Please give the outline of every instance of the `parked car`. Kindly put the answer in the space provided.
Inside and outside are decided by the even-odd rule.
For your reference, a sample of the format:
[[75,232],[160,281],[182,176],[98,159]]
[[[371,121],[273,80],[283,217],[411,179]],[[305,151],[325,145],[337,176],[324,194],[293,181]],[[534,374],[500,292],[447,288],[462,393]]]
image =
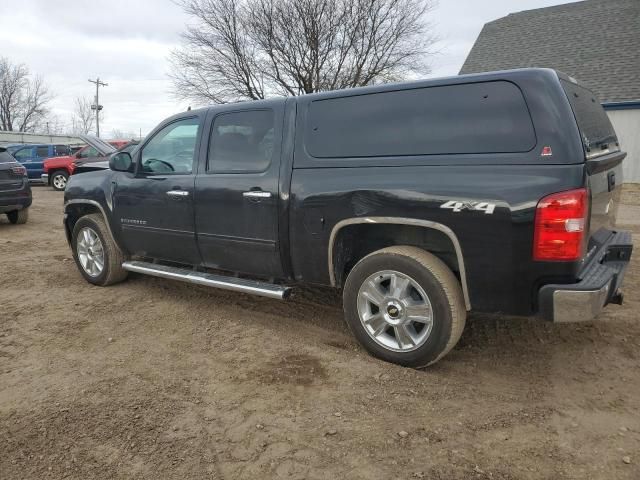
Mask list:
[[53,187],[56,190],[60,191],[65,190],[68,178],[73,174],[77,162],[97,162],[106,160],[108,156],[116,151],[116,148],[96,137],[85,135],[79,137],[88,144],[72,155],[46,159],[43,165],[43,172],[41,176],[42,182]]
[[71,148],[67,145],[37,144],[14,144],[6,147],[8,152],[14,156],[20,163],[24,165],[27,171],[30,182],[42,182],[42,174],[44,171],[43,164],[46,158],[66,156],[71,154]]
[[9,154],[6,148],[0,146],[0,214],[6,214],[10,222],[14,224],[23,224],[27,222],[29,209],[32,202],[32,194],[27,173],[27,169],[17,161],[13,156]]
[[346,322],[359,342],[373,355],[405,366],[420,367],[435,363],[451,350],[461,336],[468,311],[539,317],[554,322],[592,321],[608,303],[622,303],[621,287],[632,249],[631,234],[613,228],[622,182],[623,152],[608,117],[593,94],[568,76],[549,69],[524,69],[327,92],[297,97],[222,105],[181,113],[162,122],[131,155],[123,152],[110,158],[110,169],[73,176],[65,193],[64,226],[78,269],[89,283],[105,286],[124,280],[128,271],[285,300],[296,285],[317,284],[341,288]]

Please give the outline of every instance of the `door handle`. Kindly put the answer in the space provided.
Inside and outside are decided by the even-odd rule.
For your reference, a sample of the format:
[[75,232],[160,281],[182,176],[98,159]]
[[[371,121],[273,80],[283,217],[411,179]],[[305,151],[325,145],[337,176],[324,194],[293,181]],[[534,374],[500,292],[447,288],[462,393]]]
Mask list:
[[166,192],[167,195],[171,197],[178,198],[185,197],[189,195],[189,191],[179,190],[171,190]]
[[249,191],[243,192],[243,197],[250,198],[270,198],[272,194],[269,192],[257,190],[251,190],[253,191]]

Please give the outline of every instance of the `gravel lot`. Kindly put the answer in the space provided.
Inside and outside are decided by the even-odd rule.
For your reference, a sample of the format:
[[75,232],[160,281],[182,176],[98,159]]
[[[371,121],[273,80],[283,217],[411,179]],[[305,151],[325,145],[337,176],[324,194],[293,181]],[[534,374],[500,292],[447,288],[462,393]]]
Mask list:
[[[337,296],[328,291],[305,291],[287,303],[134,275],[126,282],[106,289],[87,285],[75,268],[61,228],[62,194],[36,186],[30,222],[22,226],[10,226],[3,215],[0,226],[0,479],[68,478],[223,479],[247,478],[366,479],[640,479],[640,333],[639,312],[640,251],[627,273],[625,306],[609,306],[598,322],[574,325],[555,325],[533,320],[504,320],[472,315],[459,346],[440,363],[424,372],[405,369],[370,358],[347,334]],[[627,189],[619,219],[635,232],[635,243],[640,246],[640,189]]]

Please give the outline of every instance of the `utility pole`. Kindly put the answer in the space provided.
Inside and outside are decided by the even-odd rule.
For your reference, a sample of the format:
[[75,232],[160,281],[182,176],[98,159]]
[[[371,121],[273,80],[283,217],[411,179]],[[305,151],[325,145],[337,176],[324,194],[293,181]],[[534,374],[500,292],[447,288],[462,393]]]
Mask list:
[[95,84],[96,86],[95,104],[91,105],[92,110],[95,110],[96,114],[96,136],[98,137],[100,136],[99,123],[99,114],[103,107],[99,102],[99,86],[108,86],[108,84],[100,81],[99,77],[96,78],[98,79],[94,80],[89,79],[88,81]]

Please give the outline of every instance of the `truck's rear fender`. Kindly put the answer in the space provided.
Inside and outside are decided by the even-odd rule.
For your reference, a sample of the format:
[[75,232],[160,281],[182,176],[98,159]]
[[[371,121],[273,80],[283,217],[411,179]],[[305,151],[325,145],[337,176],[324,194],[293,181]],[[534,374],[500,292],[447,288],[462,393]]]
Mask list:
[[368,216],[342,220],[333,227],[329,241],[328,264],[331,286],[340,287],[344,284],[346,276],[358,260],[373,252],[389,246],[398,245],[417,246],[434,254],[443,261],[458,277],[461,283],[467,310],[471,310],[467,286],[465,268],[459,241],[454,233],[445,225],[425,220],[397,217],[372,217]]
[[[566,165],[478,165],[294,169],[291,186],[291,252],[294,275],[298,281],[340,286],[351,265],[369,250],[406,242],[430,250],[442,258],[466,285],[469,303],[473,310],[528,315],[535,311],[534,292],[546,277],[568,282],[574,280],[580,266],[578,262],[532,262],[533,222],[538,200],[551,193],[584,186],[585,178],[584,164]],[[389,217],[426,222],[423,226],[388,227],[377,221],[378,229],[365,219],[373,217]],[[429,223],[446,227],[453,235],[443,236],[443,232],[429,227]],[[333,231],[342,224],[354,225],[343,231],[349,239]],[[452,237],[459,241],[460,258],[455,254]],[[465,280],[461,274],[461,262],[464,266]],[[417,233],[419,228],[427,229],[424,233]]]

